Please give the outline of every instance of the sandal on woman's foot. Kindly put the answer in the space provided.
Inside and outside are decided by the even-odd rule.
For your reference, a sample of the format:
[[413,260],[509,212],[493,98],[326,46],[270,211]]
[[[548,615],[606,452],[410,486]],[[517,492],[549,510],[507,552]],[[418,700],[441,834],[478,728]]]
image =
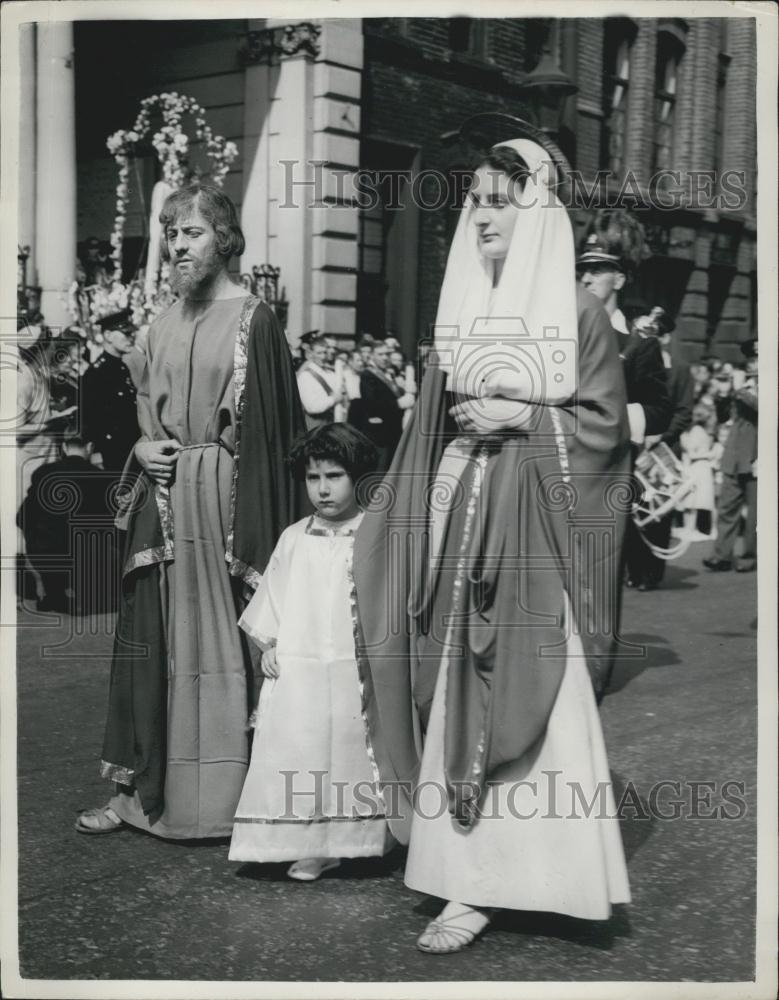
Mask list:
[[107,806],[85,810],[79,814],[74,827],[78,832],[91,835],[100,834],[105,834],[117,831],[123,826],[123,822],[111,807]]
[[338,867],[341,862],[339,858],[312,858],[310,859],[302,859],[293,863],[290,867],[287,872],[288,877],[300,881],[313,881],[319,878],[324,872]]
[[460,904],[448,903],[437,919],[431,921],[417,940],[417,946],[421,951],[431,954],[452,954],[463,950],[474,942],[488,928],[493,912],[489,909],[476,908]]

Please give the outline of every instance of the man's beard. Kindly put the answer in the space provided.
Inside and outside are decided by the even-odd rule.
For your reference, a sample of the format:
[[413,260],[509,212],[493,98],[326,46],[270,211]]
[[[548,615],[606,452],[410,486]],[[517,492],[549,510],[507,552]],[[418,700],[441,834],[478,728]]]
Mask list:
[[214,252],[199,260],[189,260],[189,268],[185,271],[180,271],[174,261],[172,264],[170,274],[170,281],[173,292],[180,297],[184,298],[188,296],[194,291],[204,288],[211,283],[216,276],[224,267],[224,258],[216,252]]

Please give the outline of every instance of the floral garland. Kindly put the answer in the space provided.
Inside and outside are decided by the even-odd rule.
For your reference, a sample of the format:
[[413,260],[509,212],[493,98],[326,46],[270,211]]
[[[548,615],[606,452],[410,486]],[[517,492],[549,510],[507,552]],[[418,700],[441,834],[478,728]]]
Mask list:
[[139,330],[148,325],[154,317],[173,303],[175,297],[167,277],[167,270],[164,266],[162,279],[152,299],[147,298],[144,292],[143,275],[126,285],[118,279],[105,278],[88,287],[78,280],[73,281],[68,290],[68,309],[79,330],[97,347],[102,346],[104,338],[98,324],[101,318],[129,308],[132,325]]
[[107,146],[118,167],[115,218],[110,240],[111,248],[108,271],[96,284],[86,288],[82,279],[73,282],[68,292],[68,305],[71,315],[96,346],[102,345],[103,337],[97,325],[100,318],[128,307],[132,310],[132,323],[139,328],[147,324],[173,301],[174,297],[168,278],[169,267],[163,263],[159,283],[152,298],[145,296],[143,274],[125,286],[122,280],[122,253],[130,190],[130,170],[137,148],[151,133],[151,115],[158,110],[162,116],[162,126],[150,136],[163,170],[163,180],[174,189],[183,186],[189,178],[190,139],[183,129],[182,120],[185,115],[194,116],[196,141],[203,142],[211,168],[209,177],[220,188],[239,151],[236,144],[214,134],[207,122],[203,108],[191,97],[173,92],[150,96],[142,100],[140,109],[132,129],[115,131],[107,140]]
[[119,167],[119,179],[116,191],[116,209],[114,227],[110,238],[115,279],[121,280],[122,250],[129,195],[130,161],[138,144],[148,136],[151,128],[150,121],[152,112],[159,108],[163,121],[162,127],[152,135],[151,140],[163,168],[163,179],[175,189],[181,187],[187,181],[189,161],[189,138],[181,127],[184,114],[194,115],[196,139],[204,143],[212,167],[210,176],[213,183],[221,187],[232,163],[238,155],[237,146],[220,136],[215,136],[205,118],[205,112],[193,98],[173,92],[156,95],[141,100],[141,109],[131,130],[118,130],[107,139],[107,146]]

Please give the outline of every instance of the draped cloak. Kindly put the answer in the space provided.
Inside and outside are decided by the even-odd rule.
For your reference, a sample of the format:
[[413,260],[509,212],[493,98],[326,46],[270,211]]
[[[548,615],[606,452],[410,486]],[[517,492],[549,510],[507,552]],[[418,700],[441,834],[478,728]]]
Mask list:
[[391,467],[365,515],[355,542],[354,577],[363,632],[361,654],[363,699],[393,834],[404,843],[408,838],[413,792],[421,755],[418,720],[425,724],[444,650],[449,662],[446,701],[445,766],[449,811],[463,826],[474,823],[488,778],[499,766],[519,759],[544,732],[565,670],[564,604],[567,591],[596,694],[603,696],[615,650],[620,588],[620,555],[631,498],[629,442],[624,376],[607,315],[595,296],[577,287],[578,390],[566,404],[536,407],[536,425],[526,433],[510,432],[481,439],[476,464],[481,476],[451,506],[441,558],[434,573],[429,570],[429,513],[436,500],[429,492],[449,434],[444,373],[432,365],[425,374],[416,411],[402,438]]
[[160,488],[140,469],[128,502],[126,551],[120,611],[116,629],[101,774],[133,789],[152,832],[175,837],[229,835],[248,760],[247,718],[251,676],[249,650],[237,626],[244,589],[255,589],[282,530],[306,512],[302,488],[293,482],[284,463],[293,439],[306,428],[286,340],[273,312],[253,296],[202,303],[177,302],[151,326],[147,347],[147,364],[139,390],[139,422],[145,440],[176,439],[180,444],[173,486]]

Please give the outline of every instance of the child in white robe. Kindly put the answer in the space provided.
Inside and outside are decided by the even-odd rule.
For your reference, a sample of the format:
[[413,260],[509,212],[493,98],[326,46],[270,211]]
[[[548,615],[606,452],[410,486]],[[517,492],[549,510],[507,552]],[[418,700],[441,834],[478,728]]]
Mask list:
[[314,428],[294,445],[290,461],[295,478],[304,478],[315,514],[293,524],[282,533],[261,582],[238,624],[262,649],[263,681],[257,710],[251,762],[236,813],[229,856],[230,860],[258,862],[294,861],[287,874],[298,881],[312,881],[346,857],[381,856],[391,841],[377,787],[378,776],[362,711],[362,684],[354,646],[358,627],[351,569],[354,536],[362,515],[355,497],[355,482],[376,467],[376,451],[371,442],[351,426],[341,423]]
[[693,426],[681,434],[682,461],[686,474],[692,480],[694,487],[684,500],[685,512],[685,529],[689,538],[694,541],[710,538],[712,524],[712,516],[716,505],[715,498],[715,474],[714,463],[717,457],[712,438],[707,429],[708,413],[705,407],[695,406],[693,413]]

